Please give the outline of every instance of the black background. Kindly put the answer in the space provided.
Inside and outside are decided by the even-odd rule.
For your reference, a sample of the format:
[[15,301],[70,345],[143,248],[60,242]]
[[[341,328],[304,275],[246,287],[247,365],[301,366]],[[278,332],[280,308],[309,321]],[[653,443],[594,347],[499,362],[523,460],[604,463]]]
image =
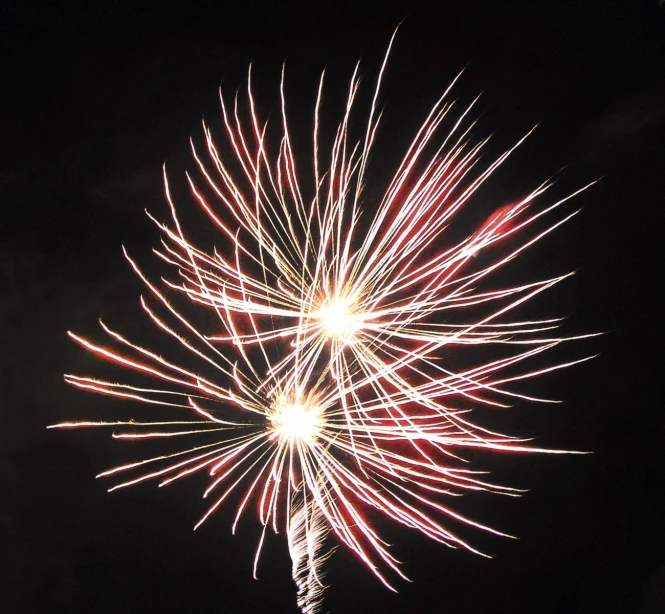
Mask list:
[[92,476],[125,459],[142,457],[141,450],[109,440],[108,433],[46,431],[45,426],[66,419],[115,418],[119,403],[73,390],[62,381],[62,372],[99,374],[99,364],[67,339],[66,329],[101,338],[95,323],[100,315],[120,329],[140,332],[147,326],[136,300],[142,289],[120,254],[124,243],[149,272],[157,233],[143,213],[144,207],[166,219],[160,172],[165,159],[175,177],[191,166],[187,138],[201,139],[200,118],[219,123],[217,88],[221,82],[228,93],[244,86],[248,64],[253,61],[255,93],[264,115],[277,112],[279,71],[285,59],[291,119],[306,149],[318,76],[323,67],[328,71],[327,109],[339,109],[354,62],[360,58],[369,88],[394,27],[402,20],[381,100],[386,110],[374,180],[380,186],[434,100],[463,66],[467,68],[455,95],[467,103],[482,90],[478,136],[497,130],[489,152],[497,154],[539,121],[539,128],[496,178],[479,206],[479,219],[565,167],[551,197],[561,196],[600,176],[603,180],[576,200],[583,212],[516,269],[526,279],[576,268],[578,274],[539,305],[549,313],[569,316],[568,331],[608,332],[570,354],[600,353],[594,361],[547,378],[541,389],[566,401],[563,405],[515,407],[500,422],[505,432],[537,436],[538,445],[592,451],[591,455],[478,458],[498,482],[530,489],[520,501],[487,495],[461,501],[458,508],[521,539],[510,540],[461,529],[462,535],[495,558],[491,560],[449,549],[377,519],[414,583],[401,584],[397,596],[384,589],[353,557],[339,550],[329,562],[327,609],[332,612],[656,613],[665,611],[665,490],[662,285],[665,101],[665,12],[657,2],[441,2],[435,11],[427,3],[276,3],[208,1],[103,3],[5,2],[0,10],[0,496],[0,612],[296,612],[288,555],[281,535],[268,540],[258,582],[250,578],[258,530],[249,514],[235,537],[230,535],[232,510],[224,509],[196,534],[190,530],[206,508],[200,498],[205,479],[157,491],[149,485],[110,494]]

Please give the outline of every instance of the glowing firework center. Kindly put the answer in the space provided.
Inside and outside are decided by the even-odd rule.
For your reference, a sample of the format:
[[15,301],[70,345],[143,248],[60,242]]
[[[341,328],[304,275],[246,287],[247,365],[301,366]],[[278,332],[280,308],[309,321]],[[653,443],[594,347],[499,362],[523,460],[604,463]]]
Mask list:
[[326,332],[327,337],[336,339],[344,343],[348,343],[352,341],[354,334],[360,327],[361,323],[361,319],[359,315],[353,312],[351,302],[348,298],[335,298],[324,303],[317,313],[317,317],[320,321]]
[[267,415],[274,430],[274,436],[292,443],[301,442],[308,444],[313,444],[321,430],[325,425],[325,420],[323,414],[323,408],[318,404],[307,399],[297,400],[280,395],[271,407]]

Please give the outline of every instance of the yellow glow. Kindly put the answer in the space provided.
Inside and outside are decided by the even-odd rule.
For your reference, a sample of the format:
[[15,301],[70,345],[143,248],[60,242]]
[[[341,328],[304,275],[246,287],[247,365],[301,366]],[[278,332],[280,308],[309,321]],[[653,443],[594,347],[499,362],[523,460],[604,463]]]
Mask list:
[[325,328],[329,337],[336,337],[346,341],[351,337],[358,328],[359,320],[358,316],[352,312],[349,299],[337,299],[328,302],[323,305],[318,312],[318,316]]
[[320,431],[325,425],[322,408],[315,403],[310,403],[307,399],[299,401],[294,401],[281,395],[274,403],[268,416],[276,434],[291,441],[299,440],[308,443],[313,443]]

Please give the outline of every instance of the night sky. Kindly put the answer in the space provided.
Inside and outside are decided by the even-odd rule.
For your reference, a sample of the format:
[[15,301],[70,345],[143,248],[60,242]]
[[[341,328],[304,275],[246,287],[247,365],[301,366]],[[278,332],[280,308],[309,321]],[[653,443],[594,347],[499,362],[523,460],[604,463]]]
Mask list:
[[[558,181],[542,206],[596,179],[602,180],[565,209],[583,211],[512,270],[521,282],[576,269],[577,274],[537,303],[538,314],[567,316],[566,332],[604,332],[603,336],[563,349],[562,357],[599,354],[592,362],[543,378],[536,390],[566,401],[560,405],[519,405],[504,412],[497,424],[506,433],[535,437],[538,446],[591,451],[587,456],[476,456],[480,467],[492,469],[494,482],[530,490],[520,499],[481,495],[454,502],[457,509],[520,539],[511,540],[456,526],[461,535],[494,559],[444,547],[379,518],[375,521],[414,582],[401,584],[397,595],[386,590],[350,554],[338,549],[328,564],[327,610],[333,613],[665,613],[665,410],[662,287],[665,214],[665,9],[656,2],[440,2],[435,12],[422,2],[301,3],[242,0],[59,3],[21,1],[2,2],[0,29],[0,613],[38,612],[297,613],[288,555],[282,534],[268,538],[257,582],[250,577],[259,530],[251,511],[234,537],[229,533],[235,510],[225,507],[197,532],[191,530],[207,507],[201,499],[205,475],[159,490],[150,484],[106,494],[113,482],[93,479],[101,470],[150,454],[152,446],[111,441],[109,431],[46,431],[46,425],[72,419],[145,418],[145,408],[75,390],[64,383],[62,373],[103,376],[108,368],[67,339],[67,329],[102,340],[97,318],[146,342],[155,337],[137,301],[143,289],[121,254],[123,244],[151,275],[161,271],[150,252],[159,236],[143,209],[167,219],[160,169],[165,161],[177,184],[192,166],[188,139],[202,140],[201,119],[219,126],[218,86],[230,94],[244,86],[251,61],[256,98],[263,116],[277,115],[279,73],[286,60],[287,97],[299,149],[306,153],[319,73],[327,69],[326,109],[332,126],[355,62],[361,58],[366,92],[372,83],[393,29],[401,22],[380,101],[385,113],[369,181],[378,194],[426,113],[454,76],[467,67],[452,96],[467,104],[478,94],[476,138],[495,133],[487,155],[499,154],[535,125],[537,130],[495,178],[468,215],[477,222],[555,174]],[[195,208],[182,190],[179,210]]]

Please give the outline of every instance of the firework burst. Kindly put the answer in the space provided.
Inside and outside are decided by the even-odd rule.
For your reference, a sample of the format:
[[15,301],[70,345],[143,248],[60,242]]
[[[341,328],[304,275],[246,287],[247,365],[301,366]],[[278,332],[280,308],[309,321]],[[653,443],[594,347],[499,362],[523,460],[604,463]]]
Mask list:
[[[73,339],[94,354],[160,382],[159,387],[123,384],[67,374],[66,380],[76,387],[125,399],[189,412],[190,419],[141,422],[66,422],[56,427],[111,426],[117,439],[195,439],[183,449],[105,471],[102,476],[133,474],[110,490],[153,479],[161,486],[204,470],[212,480],[204,495],[215,499],[197,527],[237,491],[240,497],[233,528],[248,509],[256,509],[262,528],[255,560],[255,572],[267,528],[286,532],[302,612],[317,612],[323,588],[324,539],[329,532],[358,556],[385,585],[391,587],[390,574],[405,577],[365,513],[370,508],[447,545],[477,551],[448,528],[450,519],[502,534],[458,514],[442,502],[446,496],[480,489],[514,496],[520,491],[490,483],[461,463],[464,448],[554,453],[472,423],[467,412],[480,404],[504,407],[514,399],[547,401],[515,391],[513,383],[573,364],[579,360],[536,369],[525,366],[535,357],[572,338],[557,335],[558,319],[520,320],[511,316],[520,306],[567,276],[500,288],[491,287],[492,275],[575,214],[559,217],[543,227],[535,222],[554,212],[570,197],[533,212],[532,203],[550,186],[547,182],[517,202],[497,210],[485,223],[463,239],[450,239],[457,214],[521,142],[482,169],[479,155],[486,141],[470,142],[469,107],[456,115],[445,91],[425,119],[373,212],[363,195],[379,123],[378,97],[390,46],[360,135],[353,130],[359,67],[353,73],[342,119],[326,156],[319,138],[324,77],[319,84],[314,114],[312,188],[307,188],[296,166],[288,124],[282,73],[279,148],[270,153],[268,124],[260,121],[248,79],[248,120],[243,122],[237,96],[232,110],[220,95],[229,155],[223,153],[204,124],[206,155],[191,146],[203,184],[187,175],[192,194],[220,235],[220,248],[207,253],[188,240],[179,221],[165,174],[171,223],[155,221],[164,236],[158,254],[177,274],[156,285],[127,257],[149,292],[140,302],[151,321],[201,368],[189,367],[131,341],[102,324],[113,343],[109,348],[70,333]],[[205,331],[188,309],[209,311],[215,316]],[[473,363],[460,369],[449,363],[465,348]],[[452,129],[439,138],[443,121],[452,121]],[[487,346],[495,347],[494,358],[487,361]]]

